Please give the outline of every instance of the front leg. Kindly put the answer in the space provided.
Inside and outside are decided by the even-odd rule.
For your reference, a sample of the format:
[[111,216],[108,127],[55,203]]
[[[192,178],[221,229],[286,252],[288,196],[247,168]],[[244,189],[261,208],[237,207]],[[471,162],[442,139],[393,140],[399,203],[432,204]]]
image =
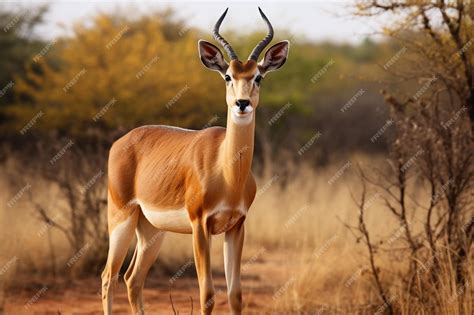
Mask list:
[[231,229],[225,233],[224,250],[224,257],[225,271],[228,293],[228,298],[230,306],[231,314],[241,314],[242,310],[242,302],[241,279],[240,273],[242,252],[245,232],[244,225],[244,217]]
[[213,287],[211,268],[210,255],[211,235],[205,223],[198,219],[197,219],[192,223],[193,237],[193,249],[195,262],[198,278],[200,293],[201,314],[211,314],[214,306],[214,285]]

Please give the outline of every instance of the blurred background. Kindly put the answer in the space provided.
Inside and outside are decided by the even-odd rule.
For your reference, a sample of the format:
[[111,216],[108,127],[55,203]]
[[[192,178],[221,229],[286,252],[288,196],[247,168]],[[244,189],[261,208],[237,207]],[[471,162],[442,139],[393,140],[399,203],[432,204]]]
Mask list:
[[[11,314],[101,314],[100,277],[107,256],[106,189],[108,149],[114,141],[135,127],[147,124],[163,124],[195,129],[226,125],[225,87],[220,76],[203,68],[198,56],[197,41],[202,38],[212,42],[211,27],[227,6],[229,11],[221,31],[240,56],[246,56],[267,32],[256,8],[260,5],[276,29],[274,42],[288,38],[291,44],[288,61],[280,71],[271,74],[263,81],[257,114],[256,143],[253,170],[260,188],[247,220],[247,232],[243,261],[243,290],[246,314],[473,314],[472,283],[472,261],[474,178],[473,148],[474,104],[474,4],[470,1],[376,1],[228,2],[107,1],[95,4],[83,1],[7,1],[0,4],[0,247],[0,313]],[[146,283],[145,301],[148,314],[172,313],[169,295],[180,312],[191,311],[190,297],[198,304],[198,288],[194,270],[190,235],[169,235]],[[216,282],[216,314],[227,313],[221,235],[213,243],[213,265]],[[125,286],[121,282],[115,301],[117,313],[129,314]]]

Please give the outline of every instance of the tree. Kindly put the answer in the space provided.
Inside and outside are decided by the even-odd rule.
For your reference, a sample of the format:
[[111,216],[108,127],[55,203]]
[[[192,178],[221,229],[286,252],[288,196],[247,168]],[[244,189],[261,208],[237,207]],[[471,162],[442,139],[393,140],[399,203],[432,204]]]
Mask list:
[[37,62],[38,71],[30,64],[26,79],[20,79],[16,91],[18,95],[17,100],[26,99],[34,100],[28,108],[12,107],[9,114],[25,123],[39,111],[43,111],[46,118],[39,121],[39,126],[47,130],[54,129],[73,135],[83,136],[85,130],[107,130],[119,128],[130,129],[135,126],[147,123],[178,124],[197,127],[204,125],[212,116],[213,112],[223,112],[224,107],[218,107],[222,102],[219,94],[211,92],[217,89],[217,82],[208,79],[197,58],[193,30],[188,31],[181,39],[176,33],[174,37],[169,34],[178,29],[166,14],[158,14],[131,21],[123,16],[97,15],[91,27],[76,25],[73,38],[61,40],[56,44],[54,58],[42,58]]
[[[395,15],[397,22],[387,28],[384,32],[399,41],[402,49],[382,67],[394,76],[383,92],[390,114],[392,129],[388,137],[390,167],[361,172],[364,188],[367,182],[375,188],[383,203],[382,209],[391,213],[398,222],[394,232],[401,231],[397,248],[397,255],[403,254],[408,264],[402,279],[403,283],[401,291],[407,292],[407,297],[401,297],[406,303],[396,302],[386,298],[391,286],[381,284],[379,270],[374,267],[372,271],[381,299],[391,312],[403,309],[401,305],[410,305],[409,314],[419,307],[429,312],[441,312],[447,309],[462,313],[467,310],[469,301],[463,301],[463,295],[458,293],[460,289],[464,290],[469,283],[470,274],[469,267],[474,236],[472,211],[474,182],[474,163],[472,63],[474,56],[471,46],[474,37],[472,21],[473,7],[471,1],[361,1],[358,7],[358,14],[371,16],[390,13]],[[368,212],[364,190],[359,208],[359,225],[355,230],[364,238],[373,265],[374,258],[384,249],[389,251],[394,242],[387,238],[376,240],[370,237],[364,223],[364,213]],[[402,92],[405,85],[413,85],[409,92]]]
[[[397,24],[385,27],[385,33],[402,43],[410,53],[422,57],[414,60],[409,66],[402,69],[398,67],[391,67],[395,74],[411,81],[429,78],[435,76],[438,80],[438,84],[443,85],[443,90],[450,94],[454,99],[451,103],[460,107],[466,107],[472,125],[474,125],[474,74],[473,70],[474,54],[474,2],[467,0],[459,0],[419,1],[415,0],[403,1],[393,0],[385,1],[373,0],[367,1],[363,0],[358,3],[356,14],[364,16],[379,17],[385,17],[389,16],[397,18]],[[417,101],[416,97],[413,101]]]
[[[0,109],[4,108],[5,106],[13,101],[13,88],[17,82],[15,76],[22,77],[25,75],[24,66],[27,62],[31,61],[34,55],[40,52],[44,44],[42,40],[33,35],[35,28],[43,22],[43,17],[47,10],[47,6],[42,6],[27,10],[21,7],[17,9],[13,9],[5,6],[0,7],[0,8],[0,21],[2,21],[0,32]],[[1,124],[6,118],[0,113],[0,122]]]

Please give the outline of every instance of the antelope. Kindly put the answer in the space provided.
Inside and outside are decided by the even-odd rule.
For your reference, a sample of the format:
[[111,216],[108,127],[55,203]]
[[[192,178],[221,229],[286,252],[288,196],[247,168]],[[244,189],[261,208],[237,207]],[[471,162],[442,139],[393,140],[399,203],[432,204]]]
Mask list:
[[222,46],[231,61],[227,62],[218,47],[204,40],[198,40],[198,52],[203,65],[209,69],[218,72],[225,81],[227,110],[227,128],[213,127],[200,130],[193,130],[157,125],[142,126],[134,129],[113,143],[109,153],[108,168],[108,216],[109,248],[106,266],[102,274],[102,297],[104,314],[111,314],[114,288],[117,282],[120,269],[135,232],[137,239],[137,244],[129,267],[124,277],[133,314],[144,314],[142,291],[147,273],[156,259],[166,232],[192,234],[193,251],[199,286],[201,314],[211,314],[214,306],[214,289],[211,271],[210,247],[212,235],[225,233],[224,249],[225,271],[229,305],[232,314],[242,314],[242,298],[240,269],[244,237],[244,221],[256,194],[256,183],[251,171],[254,147],[255,113],[258,105],[261,80],[270,72],[279,69],[286,61],[289,49],[289,41],[281,41],[269,48],[261,61],[257,62],[260,54],[271,41],[274,33],[272,25],[259,7],[260,14],[268,28],[268,34],[252,51],[247,61],[240,61],[231,45],[219,34],[219,28],[227,13],[227,8],[217,21],[213,31],[213,38]]

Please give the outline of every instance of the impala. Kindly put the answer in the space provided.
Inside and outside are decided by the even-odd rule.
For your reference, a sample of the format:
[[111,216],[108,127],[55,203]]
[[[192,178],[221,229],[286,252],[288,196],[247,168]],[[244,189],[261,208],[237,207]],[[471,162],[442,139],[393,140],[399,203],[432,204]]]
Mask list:
[[214,127],[196,131],[166,126],[143,126],[133,130],[115,142],[110,150],[108,166],[108,214],[109,248],[106,266],[102,274],[102,294],[104,314],[111,314],[113,293],[122,264],[135,232],[137,236],[137,243],[131,263],[125,275],[129,301],[134,314],[144,314],[142,291],[147,273],[157,257],[166,231],[192,234],[194,259],[199,283],[201,314],[211,314],[214,306],[214,290],[211,272],[210,247],[212,234],[225,233],[224,251],[225,273],[231,314],[240,314],[242,310],[242,298],[240,274],[241,259],[244,237],[244,221],[255,196],[256,184],[251,169],[254,147],[255,111],[258,104],[261,81],[266,74],[281,67],[287,59],[290,42],[282,41],[269,48],[261,61],[257,62],[260,54],[273,38],[273,27],[260,8],[260,13],[268,28],[268,34],[252,51],[247,61],[240,61],[230,44],[219,33],[219,28],[228,10],[218,19],[213,32],[214,39],[222,45],[230,60],[226,61],[218,47],[202,39],[198,43],[199,56],[205,67],[219,73],[226,83],[227,128]]

